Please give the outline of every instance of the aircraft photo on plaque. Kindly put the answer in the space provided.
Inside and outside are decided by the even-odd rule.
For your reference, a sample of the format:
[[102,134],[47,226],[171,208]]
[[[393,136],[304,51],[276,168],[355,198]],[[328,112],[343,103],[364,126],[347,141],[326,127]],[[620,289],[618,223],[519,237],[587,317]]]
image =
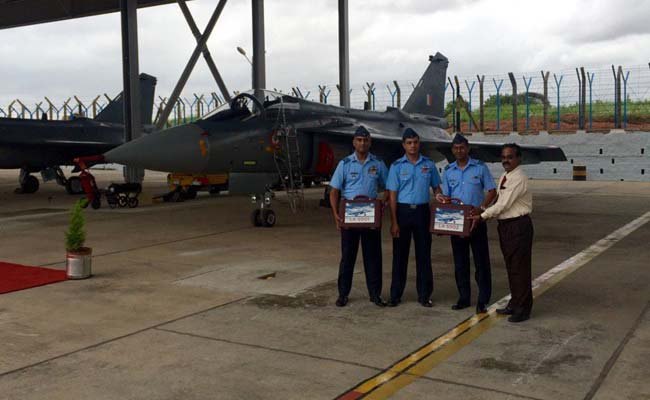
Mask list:
[[374,223],[375,219],[375,204],[370,202],[366,202],[362,203],[348,202],[345,207],[344,223],[361,223],[365,224],[370,223]]
[[341,203],[340,210],[340,214],[343,220],[342,227],[347,228],[377,228],[381,227],[381,219],[382,215],[381,208],[381,201],[379,200],[360,199],[350,200],[344,199]]
[[471,210],[471,206],[464,205],[446,204],[435,203],[432,208],[431,231],[433,233],[445,235],[468,236],[471,229],[471,221],[467,219]]

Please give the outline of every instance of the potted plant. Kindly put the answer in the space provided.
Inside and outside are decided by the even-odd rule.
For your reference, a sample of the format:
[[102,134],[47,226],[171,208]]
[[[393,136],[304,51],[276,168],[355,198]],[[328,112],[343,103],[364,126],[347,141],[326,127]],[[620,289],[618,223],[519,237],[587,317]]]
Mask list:
[[91,271],[92,249],[84,246],[86,236],[85,229],[85,218],[83,214],[83,209],[87,202],[86,198],[78,200],[72,211],[68,231],[65,232],[65,245],[67,254],[66,259],[66,271],[68,279],[84,279],[90,277]]

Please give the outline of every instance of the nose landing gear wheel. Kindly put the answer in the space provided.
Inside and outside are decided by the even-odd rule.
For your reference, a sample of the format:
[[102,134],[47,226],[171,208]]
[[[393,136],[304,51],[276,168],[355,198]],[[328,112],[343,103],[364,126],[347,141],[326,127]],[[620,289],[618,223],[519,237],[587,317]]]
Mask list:
[[117,198],[117,203],[120,208],[126,207],[128,202],[127,196],[125,194],[121,193],[120,193]]
[[261,210],[261,215],[262,225],[265,227],[272,227],[274,226],[276,221],[276,217],[274,211],[270,209],[263,209],[265,210]]
[[65,184],[65,186],[67,193],[73,195],[77,194],[81,194],[85,193],[83,188],[79,177],[74,176],[69,178],[68,178]]
[[260,209],[256,209],[252,211],[251,216],[251,222],[253,226],[258,227],[262,226],[261,214],[261,210]]

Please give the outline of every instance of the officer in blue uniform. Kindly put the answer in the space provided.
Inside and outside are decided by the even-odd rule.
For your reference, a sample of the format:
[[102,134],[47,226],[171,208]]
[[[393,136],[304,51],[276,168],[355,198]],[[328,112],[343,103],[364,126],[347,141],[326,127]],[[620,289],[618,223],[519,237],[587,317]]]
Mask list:
[[[469,144],[466,138],[457,133],[452,142],[452,152],[457,160],[446,166],[444,171],[442,188],[444,197],[442,201],[448,201],[452,198],[459,199],[464,204],[474,206],[474,212],[479,213],[486,209],[493,201],[496,196],[496,188],[494,180],[486,165],[481,161],[469,157]],[[455,277],[459,295],[457,302],[452,306],[452,310],[460,310],[471,306],[470,263],[470,246],[472,251],[475,267],[475,279],[479,289],[476,312],[480,314],[485,312],[491,296],[491,271],[486,221],[481,220],[467,238],[455,236],[451,236],[451,242],[455,267]]]
[[378,188],[385,186],[387,175],[387,168],[385,163],[369,152],[371,141],[370,132],[361,125],[356,131],[353,139],[354,153],[340,161],[330,182],[330,203],[337,228],[341,233],[341,258],[338,279],[338,289],[339,295],[335,305],[342,307],[348,303],[348,297],[351,290],[353,274],[360,240],[361,240],[364,268],[370,301],[383,308],[386,304],[381,298],[382,284],[382,266],[381,229],[344,229],[340,225],[343,221],[338,212],[339,195],[346,199],[352,199],[361,195],[374,200],[377,196]]
[[388,176],[386,187],[389,191],[391,212],[391,233],[393,237],[393,258],[391,292],[389,306],[397,306],[401,301],[406,282],[407,268],[411,238],[414,240],[416,255],[416,285],[419,303],[425,307],[432,307],[431,297],[433,290],[433,277],[431,259],[430,208],[429,209],[430,193],[429,188],[433,188],[435,195],[439,194],[441,180],[434,162],[430,159],[420,154],[420,141],[419,136],[412,128],[408,128],[403,132],[402,144],[406,154],[392,164]]

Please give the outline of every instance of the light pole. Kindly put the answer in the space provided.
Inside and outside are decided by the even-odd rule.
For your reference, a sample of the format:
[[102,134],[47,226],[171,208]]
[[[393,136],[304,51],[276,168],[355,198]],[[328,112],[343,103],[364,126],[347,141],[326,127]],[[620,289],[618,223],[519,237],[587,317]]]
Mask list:
[[237,46],[239,47],[236,48],[239,53],[244,56],[251,66],[251,86],[252,88],[253,80],[253,64],[251,60],[247,55],[245,50],[241,47]]

